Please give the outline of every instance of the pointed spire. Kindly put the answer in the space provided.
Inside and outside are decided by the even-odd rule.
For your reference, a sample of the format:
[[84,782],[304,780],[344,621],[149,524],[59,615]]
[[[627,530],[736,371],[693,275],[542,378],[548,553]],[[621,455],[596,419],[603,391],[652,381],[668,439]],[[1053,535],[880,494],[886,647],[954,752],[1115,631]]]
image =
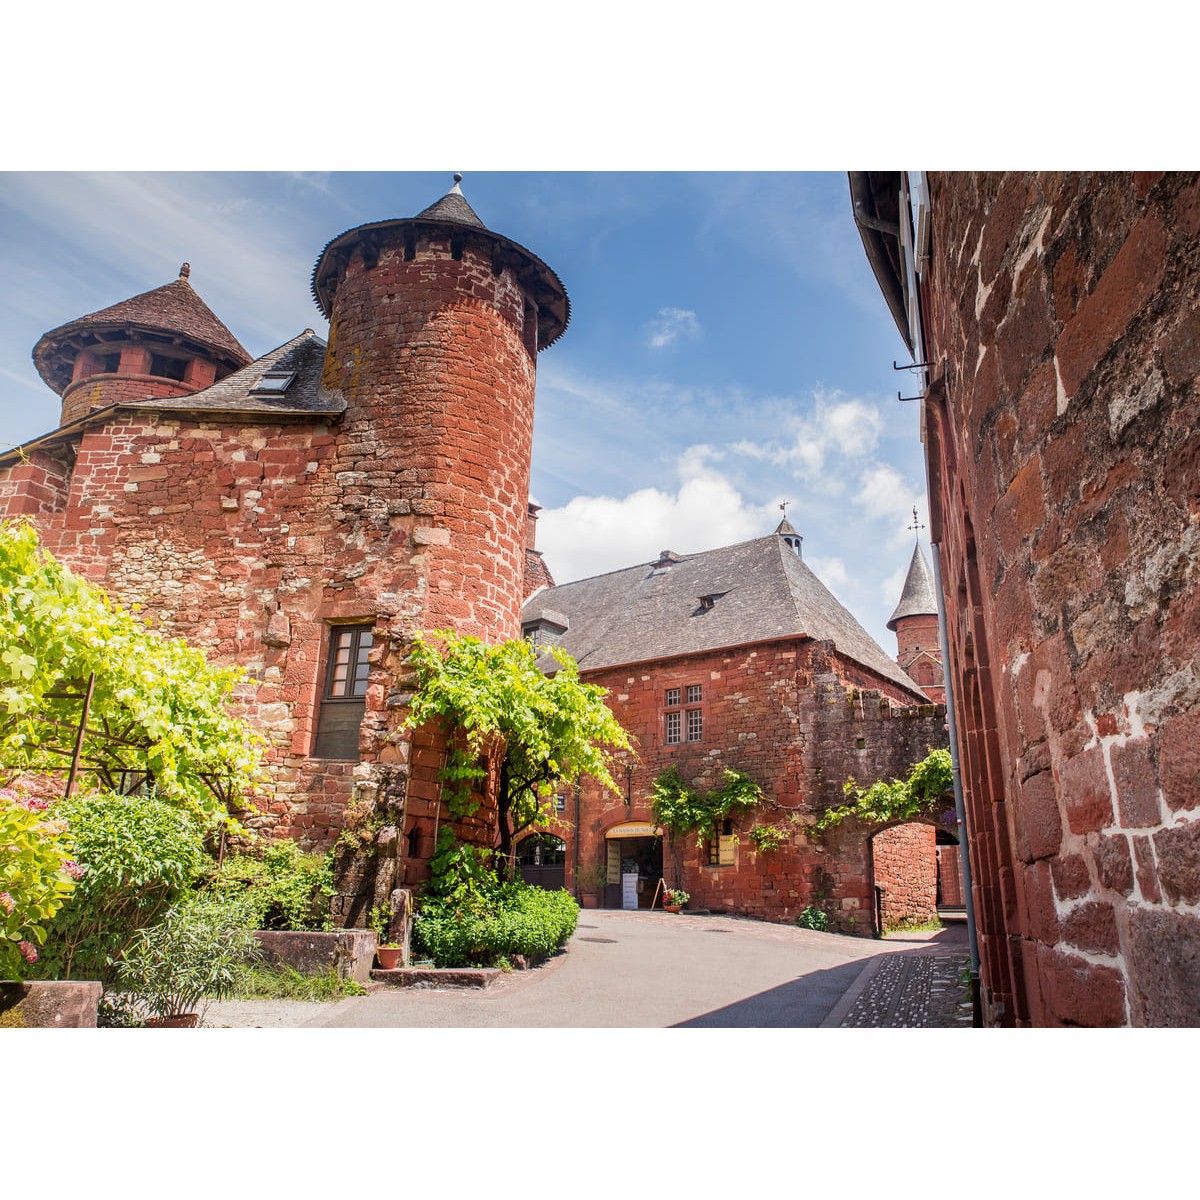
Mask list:
[[887,628],[894,632],[899,621],[907,617],[919,615],[937,615],[938,609],[931,570],[919,543],[915,546],[899,603],[887,623]]
[[462,174],[455,172],[453,185],[445,196],[419,213],[415,219],[422,220],[434,220],[466,225],[481,229],[487,228],[466,200],[460,186]]
[[781,510],[785,512],[785,516],[775,530],[774,534],[783,538],[788,545],[797,556],[802,557],[802,546],[803,538],[786,517],[786,505],[791,502],[784,502],[779,505]]

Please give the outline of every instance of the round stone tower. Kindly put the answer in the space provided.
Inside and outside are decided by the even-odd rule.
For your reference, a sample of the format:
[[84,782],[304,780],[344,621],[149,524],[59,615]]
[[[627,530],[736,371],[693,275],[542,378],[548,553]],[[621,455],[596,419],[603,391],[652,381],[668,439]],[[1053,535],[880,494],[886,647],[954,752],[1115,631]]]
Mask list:
[[558,276],[529,250],[487,229],[463,197],[457,175],[451,192],[415,217],[370,223],[344,233],[326,245],[313,271],[312,294],[331,324],[323,384],[346,398],[338,476],[341,504],[371,505],[386,493],[392,525],[410,524],[416,574],[396,583],[409,599],[409,618],[415,626],[451,629],[492,641],[519,636],[532,436],[536,354],[560,337],[569,320],[569,302]]
[[183,396],[202,389],[252,361],[250,355],[189,285],[190,266],[184,263],[176,281],[68,323],[42,335],[32,353],[41,378],[62,397],[61,426],[111,404],[157,397]]

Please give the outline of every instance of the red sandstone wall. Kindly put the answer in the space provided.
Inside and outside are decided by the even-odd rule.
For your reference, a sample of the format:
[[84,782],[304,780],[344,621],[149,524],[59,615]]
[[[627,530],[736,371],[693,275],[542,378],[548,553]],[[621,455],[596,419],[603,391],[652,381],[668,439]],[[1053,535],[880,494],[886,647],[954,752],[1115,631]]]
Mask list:
[[384,245],[374,266],[367,268],[358,252],[351,257],[337,287],[325,373],[325,386],[341,389],[349,405],[342,423],[346,443],[358,446],[341,480],[345,504],[356,503],[364,520],[389,520],[388,501],[405,503],[437,532],[424,546],[429,589],[420,597],[425,627],[449,627],[492,641],[519,636],[532,436],[535,361],[523,344],[524,294],[510,269],[494,275],[490,253],[469,242],[456,262],[447,241],[435,236],[419,244],[414,259],[406,259],[403,244]]
[[933,826],[908,823],[883,830],[872,838],[874,883],[880,894],[880,912],[882,927],[886,931],[931,921],[937,918],[937,856],[935,843],[936,831]]
[[1195,176],[1154,174],[997,174],[932,176],[933,264],[923,297],[928,357],[939,364],[927,413],[934,539],[941,544],[958,705],[988,1016],[993,1023],[1175,1025],[1200,1023],[1200,823],[1200,686],[1194,665],[1200,627],[1200,183]]

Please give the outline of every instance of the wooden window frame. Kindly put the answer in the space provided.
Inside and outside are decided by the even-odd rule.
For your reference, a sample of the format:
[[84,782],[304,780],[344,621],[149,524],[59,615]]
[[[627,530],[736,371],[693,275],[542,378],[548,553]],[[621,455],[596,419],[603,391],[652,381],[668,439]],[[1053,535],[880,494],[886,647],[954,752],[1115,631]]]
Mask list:
[[[329,626],[326,642],[326,662],[315,727],[312,756],[339,761],[357,761],[359,757],[357,731],[365,711],[365,696],[368,685],[369,670],[359,679],[359,666],[368,663],[370,651],[374,643],[374,624],[365,622],[345,622]],[[335,692],[338,654],[342,647],[341,636],[350,633],[349,652],[345,684],[347,692]],[[371,640],[363,647],[364,635]],[[353,728],[353,747],[349,745]],[[358,716],[358,721],[353,720],[354,711]]]

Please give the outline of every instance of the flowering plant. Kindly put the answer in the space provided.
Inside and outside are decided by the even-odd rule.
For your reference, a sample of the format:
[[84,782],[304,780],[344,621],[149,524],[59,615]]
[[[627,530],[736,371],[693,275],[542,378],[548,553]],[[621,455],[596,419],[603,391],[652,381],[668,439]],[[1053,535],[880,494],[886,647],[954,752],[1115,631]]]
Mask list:
[[27,794],[9,786],[0,788],[0,977],[21,978],[27,965],[37,961],[37,947],[46,941],[45,925],[62,905],[83,871],[73,859],[66,823],[48,814],[49,802],[45,797]]
[[665,888],[663,895],[663,905],[684,907],[690,899],[690,894],[685,891],[681,888]]

